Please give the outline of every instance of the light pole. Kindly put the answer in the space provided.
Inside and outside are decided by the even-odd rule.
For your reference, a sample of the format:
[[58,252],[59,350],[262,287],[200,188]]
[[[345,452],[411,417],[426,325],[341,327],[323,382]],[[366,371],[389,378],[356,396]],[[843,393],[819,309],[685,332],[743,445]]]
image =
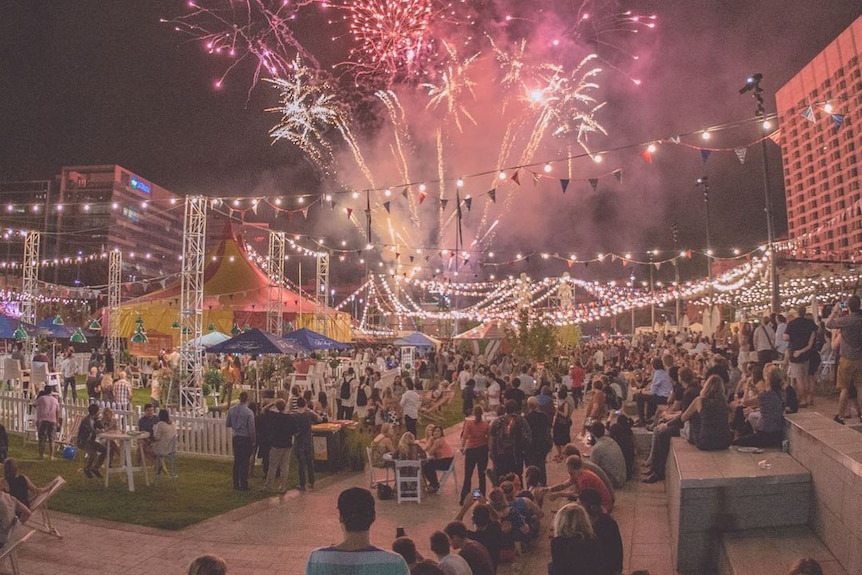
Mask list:
[[709,199],[709,184],[707,175],[696,179],[696,185],[702,189],[704,202],[706,224],[705,222],[706,242],[706,251],[707,273],[709,294],[708,299],[708,306],[711,311],[713,297],[711,261],[712,254],[710,226]]
[[[779,281],[777,269],[775,247],[775,237],[773,211],[769,183],[769,166],[768,162],[766,138],[761,138],[762,172],[766,218],[767,220],[767,239],[770,256],[771,298],[771,310],[775,313],[780,313],[779,288]],[[756,103],[756,117],[763,120],[765,116],[763,93],[760,83],[763,77],[762,73],[756,73],[746,79],[745,85],[739,91],[740,95],[751,91]],[[769,129],[765,119],[762,124],[763,129]]]
[[675,222],[671,228],[674,246],[675,254],[673,261],[674,266],[675,296],[675,312],[677,331],[680,331],[680,307],[679,274],[678,264],[679,262],[679,230],[678,226]]

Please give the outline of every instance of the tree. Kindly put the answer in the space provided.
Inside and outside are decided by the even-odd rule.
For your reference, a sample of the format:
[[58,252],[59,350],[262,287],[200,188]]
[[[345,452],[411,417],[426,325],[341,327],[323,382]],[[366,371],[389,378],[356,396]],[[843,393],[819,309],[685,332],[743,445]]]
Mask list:
[[507,340],[515,356],[530,362],[547,362],[555,355],[559,344],[555,327],[540,317],[531,318],[527,309],[521,309],[516,330],[507,329]]

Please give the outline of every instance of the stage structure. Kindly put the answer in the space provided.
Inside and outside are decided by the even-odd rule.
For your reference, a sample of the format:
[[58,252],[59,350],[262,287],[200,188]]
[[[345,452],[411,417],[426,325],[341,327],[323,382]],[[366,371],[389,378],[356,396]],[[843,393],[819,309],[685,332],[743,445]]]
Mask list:
[[108,257],[108,308],[109,312],[108,325],[108,336],[107,347],[116,358],[121,348],[120,322],[119,313],[121,302],[122,270],[122,252],[118,249],[114,249],[109,252]]
[[23,321],[32,324],[36,324],[36,303],[38,284],[39,258],[40,244],[41,234],[36,231],[28,231],[25,236],[24,247],[24,256],[22,282],[22,301],[21,308]]
[[188,409],[199,410],[203,408],[204,404],[201,386],[203,379],[200,338],[203,334],[203,311],[206,225],[208,201],[202,196],[186,196],[185,203],[182,270],[181,272],[179,349],[180,359],[179,377],[180,381],[180,405]]
[[315,288],[317,293],[315,299],[316,304],[315,311],[315,330],[330,338],[332,332],[329,328],[329,319],[326,311],[329,307],[329,295],[330,297],[329,284],[330,254],[327,250],[317,253],[316,264],[316,283]]
[[269,255],[267,265],[267,273],[269,280],[267,306],[267,327],[266,331],[280,337],[283,335],[283,316],[284,304],[282,296],[282,288],[284,284],[285,232],[271,232],[269,236]]

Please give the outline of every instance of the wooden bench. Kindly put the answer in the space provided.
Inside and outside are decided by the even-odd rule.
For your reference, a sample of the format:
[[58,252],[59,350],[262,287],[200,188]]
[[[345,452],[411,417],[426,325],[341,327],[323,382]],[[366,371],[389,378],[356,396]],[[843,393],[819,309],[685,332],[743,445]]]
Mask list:
[[768,449],[761,453],[741,453],[734,448],[720,451],[701,451],[681,438],[673,438],[666,473],[666,488],[668,495],[673,557],[676,569],[681,572],[713,573],[718,566],[722,535],[729,532],[806,525],[810,514],[811,474],[789,454],[776,449]]

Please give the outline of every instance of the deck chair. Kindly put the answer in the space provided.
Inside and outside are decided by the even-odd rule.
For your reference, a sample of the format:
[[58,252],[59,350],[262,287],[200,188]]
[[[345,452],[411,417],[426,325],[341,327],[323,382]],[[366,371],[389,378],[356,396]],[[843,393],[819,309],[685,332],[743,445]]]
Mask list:
[[66,482],[62,476],[58,476],[49,483],[44,492],[31,501],[31,509],[32,515],[27,525],[32,526],[37,530],[56,537],[62,539],[63,537],[53,525],[49,514],[48,503],[55,493],[65,486]]
[[456,391],[447,389],[443,393],[440,398],[425,407],[421,407],[419,411],[421,416],[435,422],[443,421],[443,411],[452,401]]
[[395,460],[395,468],[397,503],[408,502],[414,502],[421,503],[421,496],[423,481],[421,470],[421,462],[409,460]]
[[[370,484],[369,482],[370,488],[374,488],[376,484],[384,483],[388,485],[394,480],[390,478],[390,467],[379,468],[373,466],[371,457],[372,451],[372,447],[367,447],[366,451],[369,468]],[[384,475],[384,479],[380,480],[376,475],[382,471]]]
[[56,442],[58,450],[62,451],[66,446],[75,446],[77,442],[77,435],[81,424],[86,417],[86,415],[78,413],[72,416],[64,422],[60,432],[58,440]]
[[26,530],[16,519],[10,533],[9,539],[4,547],[0,548],[0,564],[8,558],[14,575],[20,575],[20,569],[17,560],[17,552],[20,546],[27,542],[35,533],[35,529]]

